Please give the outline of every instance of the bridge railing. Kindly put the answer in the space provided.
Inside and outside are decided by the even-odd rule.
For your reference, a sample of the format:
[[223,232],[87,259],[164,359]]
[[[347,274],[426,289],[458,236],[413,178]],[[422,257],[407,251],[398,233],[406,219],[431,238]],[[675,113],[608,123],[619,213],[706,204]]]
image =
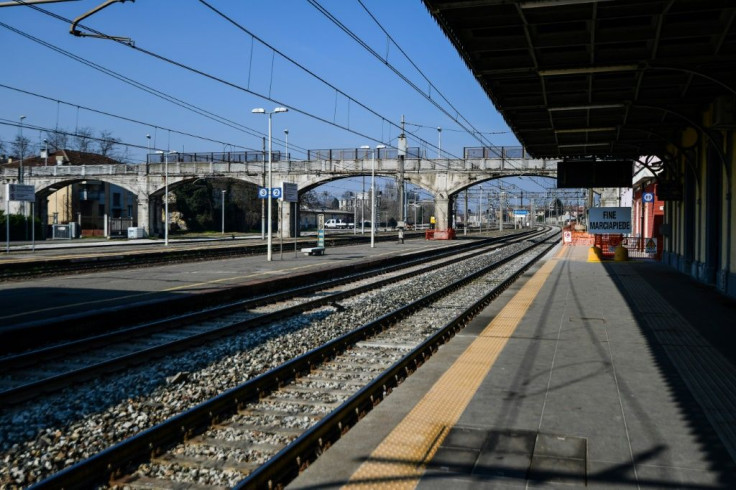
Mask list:
[[[145,165],[141,164],[137,165],[119,164],[117,165],[60,165],[38,166],[30,166],[24,167],[24,177],[32,177],[36,176],[41,177],[73,177],[77,176],[82,177],[89,175],[110,175],[133,174],[145,173]],[[18,168],[4,168],[1,175],[5,178],[18,178]]]
[[[509,158],[490,157],[491,154],[482,149],[483,158],[451,159],[436,159],[414,158],[404,160],[404,172],[525,172],[556,172],[556,161],[511,157],[514,153],[510,147],[501,152]],[[259,159],[239,160],[233,152],[229,154],[230,161],[218,160],[219,157],[229,157],[225,153],[211,154],[190,153],[172,155],[168,163],[168,172],[173,175],[225,175],[230,174],[251,175],[262,175],[267,169],[267,165],[261,160],[263,153],[257,153]],[[330,152],[331,159],[314,159],[318,154],[309,154],[313,159],[301,161],[278,159],[272,161],[272,171],[284,174],[293,173],[332,173],[350,175],[364,175],[371,172],[372,158],[360,158],[371,150],[354,149],[341,153]],[[24,168],[25,177],[78,177],[132,174],[144,175],[148,174],[163,175],[166,171],[166,161],[135,165],[58,165]],[[399,163],[394,151],[381,154],[375,160],[375,168],[378,173],[396,173]],[[17,168],[3,168],[2,176],[11,180],[17,178]],[[241,153],[243,158],[251,158],[251,154]],[[465,151],[471,157],[475,152]],[[523,150],[519,147],[520,154],[524,155]],[[159,153],[156,158],[164,158]],[[347,157],[339,159],[335,156]]]
[[[169,163],[176,162],[180,162],[184,163],[189,162],[236,163],[262,162],[267,161],[267,153],[260,151],[249,151],[245,152],[197,152],[193,153],[177,152],[168,154],[168,159]],[[146,163],[164,163],[166,156],[160,153],[150,153],[146,155]],[[280,151],[271,151],[272,161],[277,161],[288,160],[288,155]]]

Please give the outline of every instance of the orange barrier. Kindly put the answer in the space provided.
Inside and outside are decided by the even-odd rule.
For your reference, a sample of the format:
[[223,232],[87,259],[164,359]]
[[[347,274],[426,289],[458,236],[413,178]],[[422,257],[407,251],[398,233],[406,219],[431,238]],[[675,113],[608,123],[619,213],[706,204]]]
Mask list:
[[447,230],[425,230],[425,240],[450,240],[455,239],[455,230],[451,228]]
[[589,247],[594,245],[594,235],[588,234],[587,232],[574,230],[574,228],[570,227],[565,227],[562,231],[562,237],[563,245],[578,246],[587,246]]
[[622,244],[623,238],[623,234],[596,234],[594,242],[595,246],[599,247],[603,256],[607,258],[613,258],[617,247]]

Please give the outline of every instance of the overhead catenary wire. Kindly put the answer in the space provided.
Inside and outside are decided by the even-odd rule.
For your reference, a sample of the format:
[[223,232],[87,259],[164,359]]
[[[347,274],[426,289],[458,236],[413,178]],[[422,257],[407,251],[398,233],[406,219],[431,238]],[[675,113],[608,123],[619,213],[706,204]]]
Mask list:
[[[390,35],[381,24],[365,6],[360,0],[358,2],[376,24],[393,44],[428,83],[464,122],[469,125],[471,129],[469,129],[447,110],[434,100],[431,95],[426,93],[413,82],[390,62],[387,57],[383,57],[350,29],[341,22],[325,8],[315,0],[308,0],[308,3],[314,7],[366,50],[397,75],[402,80],[426,99],[483,145],[487,143],[489,147],[496,148],[490,141],[484,142],[482,138],[476,137],[482,133],[473,126],[432,83],[429,79],[422,71]],[[439,149],[430,142],[428,146]]]
[[[223,145],[227,145],[248,150],[259,151],[261,149],[255,149],[232,143],[214,139],[203,136],[197,135],[187,132],[166,127],[156,123],[150,123],[100,110],[70,102],[58,99],[26,90],[0,83],[0,88],[2,88],[50,101],[98,114],[148,127],[166,130],[176,134]],[[57,132],[54,129],[49,132]]]
[[[100,32],[78,23],[77,27],[83,28],[101,37],[108,39],[152,57],[235,89],[273,102],[279,105],[286,106],[291,110],[334,127],[347,131],[364,139],[378,143],[382,142],[369,135],[353,130],[346,126],[331,121],[327,119],[276,99],[203,71],[141,47],[130,45],[117,39],[107,36]],[[180,100],[157,91],[117,73],[76,56],[52,45],[0,22],[0,26],[7,28],[12,31],[20,34],[59,52],[63,52],[73,58],[85,64],[140,88],[145,86],[148,92],[158,94],[166,99],[170,98],[181,103],[188,104]],[[63,22],[71,22],[71,20],[59,15],[34,5],[26,4],[21,0],[14,0],[18,3],[26,5],[31,8]],[[379,114],[345,93],[340,91],[341,94],[359,104],[373,115],[386,122],[392,124],[388,118]],[[275,52],[289,61],[293,61],[276,50]],[[258,38],[259,42],[272,49],[272,47]],[[340,90],[335,86],[329,85],[336,90]],[[207,112],[203,109],[196,108],[200,111]],[[323,80],[323,83],[329,83]]]
[[103,66],[86,59],[20,30],[0,21],[0,26],[17,34],[87,66],[159,98],[214,121],[223,124],[236,130],[244,132],[253,136],[262,137],[263,133],[257,131],[231,120],[213,113],[207,110],[182,100],[137,81]]
[[[240,86],[236,84],[220,78],[153,52],[139,47],[128,46],[132,48],[161,60],[173,64],[182,68],[243,91],[280,103],[281,101],[263,95]],[[321,117],[295,107],[290,107],[295,111],[318,120],[327,124],[343,129],[359,136],[364,137],[372,141],[379,142],[379,140],[359,132],[351,130],[349,126],[344,126],[327,120]],[[399,127],[387,118],[379,114],[341,91],[338,92],[370,112],[377,117],[381,119],[382,123],[385,122],[393,127]],[[435,146],[418,137],[416,139],[430,146]],[[338,89],[321,78],[322,83],[326,83],[337,91]],[[297,63],[279,52],[278,54],[295,63]],[[51,14],[61,20],[68,21],[62,17]],[[15,0],[21,4],[23,0]],[[272,49],[267,43],[263,44]],[[204,4],[210,6],[205,2],[200,0]],[[45,13],[43,9],[37,9]],[[259,42],[262,42],[259,38]],[[309,71],[305,69],[309,74]]]

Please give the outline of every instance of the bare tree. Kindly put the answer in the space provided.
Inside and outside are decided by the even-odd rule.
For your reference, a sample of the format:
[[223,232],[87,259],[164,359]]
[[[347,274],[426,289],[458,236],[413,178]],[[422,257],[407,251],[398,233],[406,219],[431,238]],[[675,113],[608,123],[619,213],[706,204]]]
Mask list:
[[100,137],[98,141],[99,151],[98,151],[101,156],[111,157],[116,145],[121,141],[119,139],[112,136],[112,132],[108,130],[104,130],[100,132]]
[[68,147],[68,136],[66,132],[56,130],[58,131],[50,131],[46,133],[46,138],[45,138],[48,142],[49,151],[54,152],[62,150]]
[[74,144],[77,151],[85,153],[89,153],[91,149],[92,143],[94,138],[92,129],[87,127],[79,128],[74,136]]
[[28,137],[17,135],[11,144],[11,151],[19,158],[25,158],[29,156],[30,146],[31,143]]
[[309,191],[304,193],[300,197],[300,204],[302,209],[315,209],[321,207],[319,197],[313,189]]

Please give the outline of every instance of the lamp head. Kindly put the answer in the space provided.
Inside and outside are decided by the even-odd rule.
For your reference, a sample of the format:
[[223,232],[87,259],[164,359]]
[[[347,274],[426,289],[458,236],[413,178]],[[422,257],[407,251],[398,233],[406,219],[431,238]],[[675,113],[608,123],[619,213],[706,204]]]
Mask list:
[[262,114],[265,113],[265,109],[261,108],[254,108],[253,110],[252,108],[252,113],[258,113]]
[[282,107],[277,107],[272,111],[275,113],[277,113],[288,112],[288,108]]
[[376,149],[382,149],[386,148],[386,145],[378,145],[377,144]]
[[370,146],[366,145],[363,145],[359,147],[362,149],[370,149]]

